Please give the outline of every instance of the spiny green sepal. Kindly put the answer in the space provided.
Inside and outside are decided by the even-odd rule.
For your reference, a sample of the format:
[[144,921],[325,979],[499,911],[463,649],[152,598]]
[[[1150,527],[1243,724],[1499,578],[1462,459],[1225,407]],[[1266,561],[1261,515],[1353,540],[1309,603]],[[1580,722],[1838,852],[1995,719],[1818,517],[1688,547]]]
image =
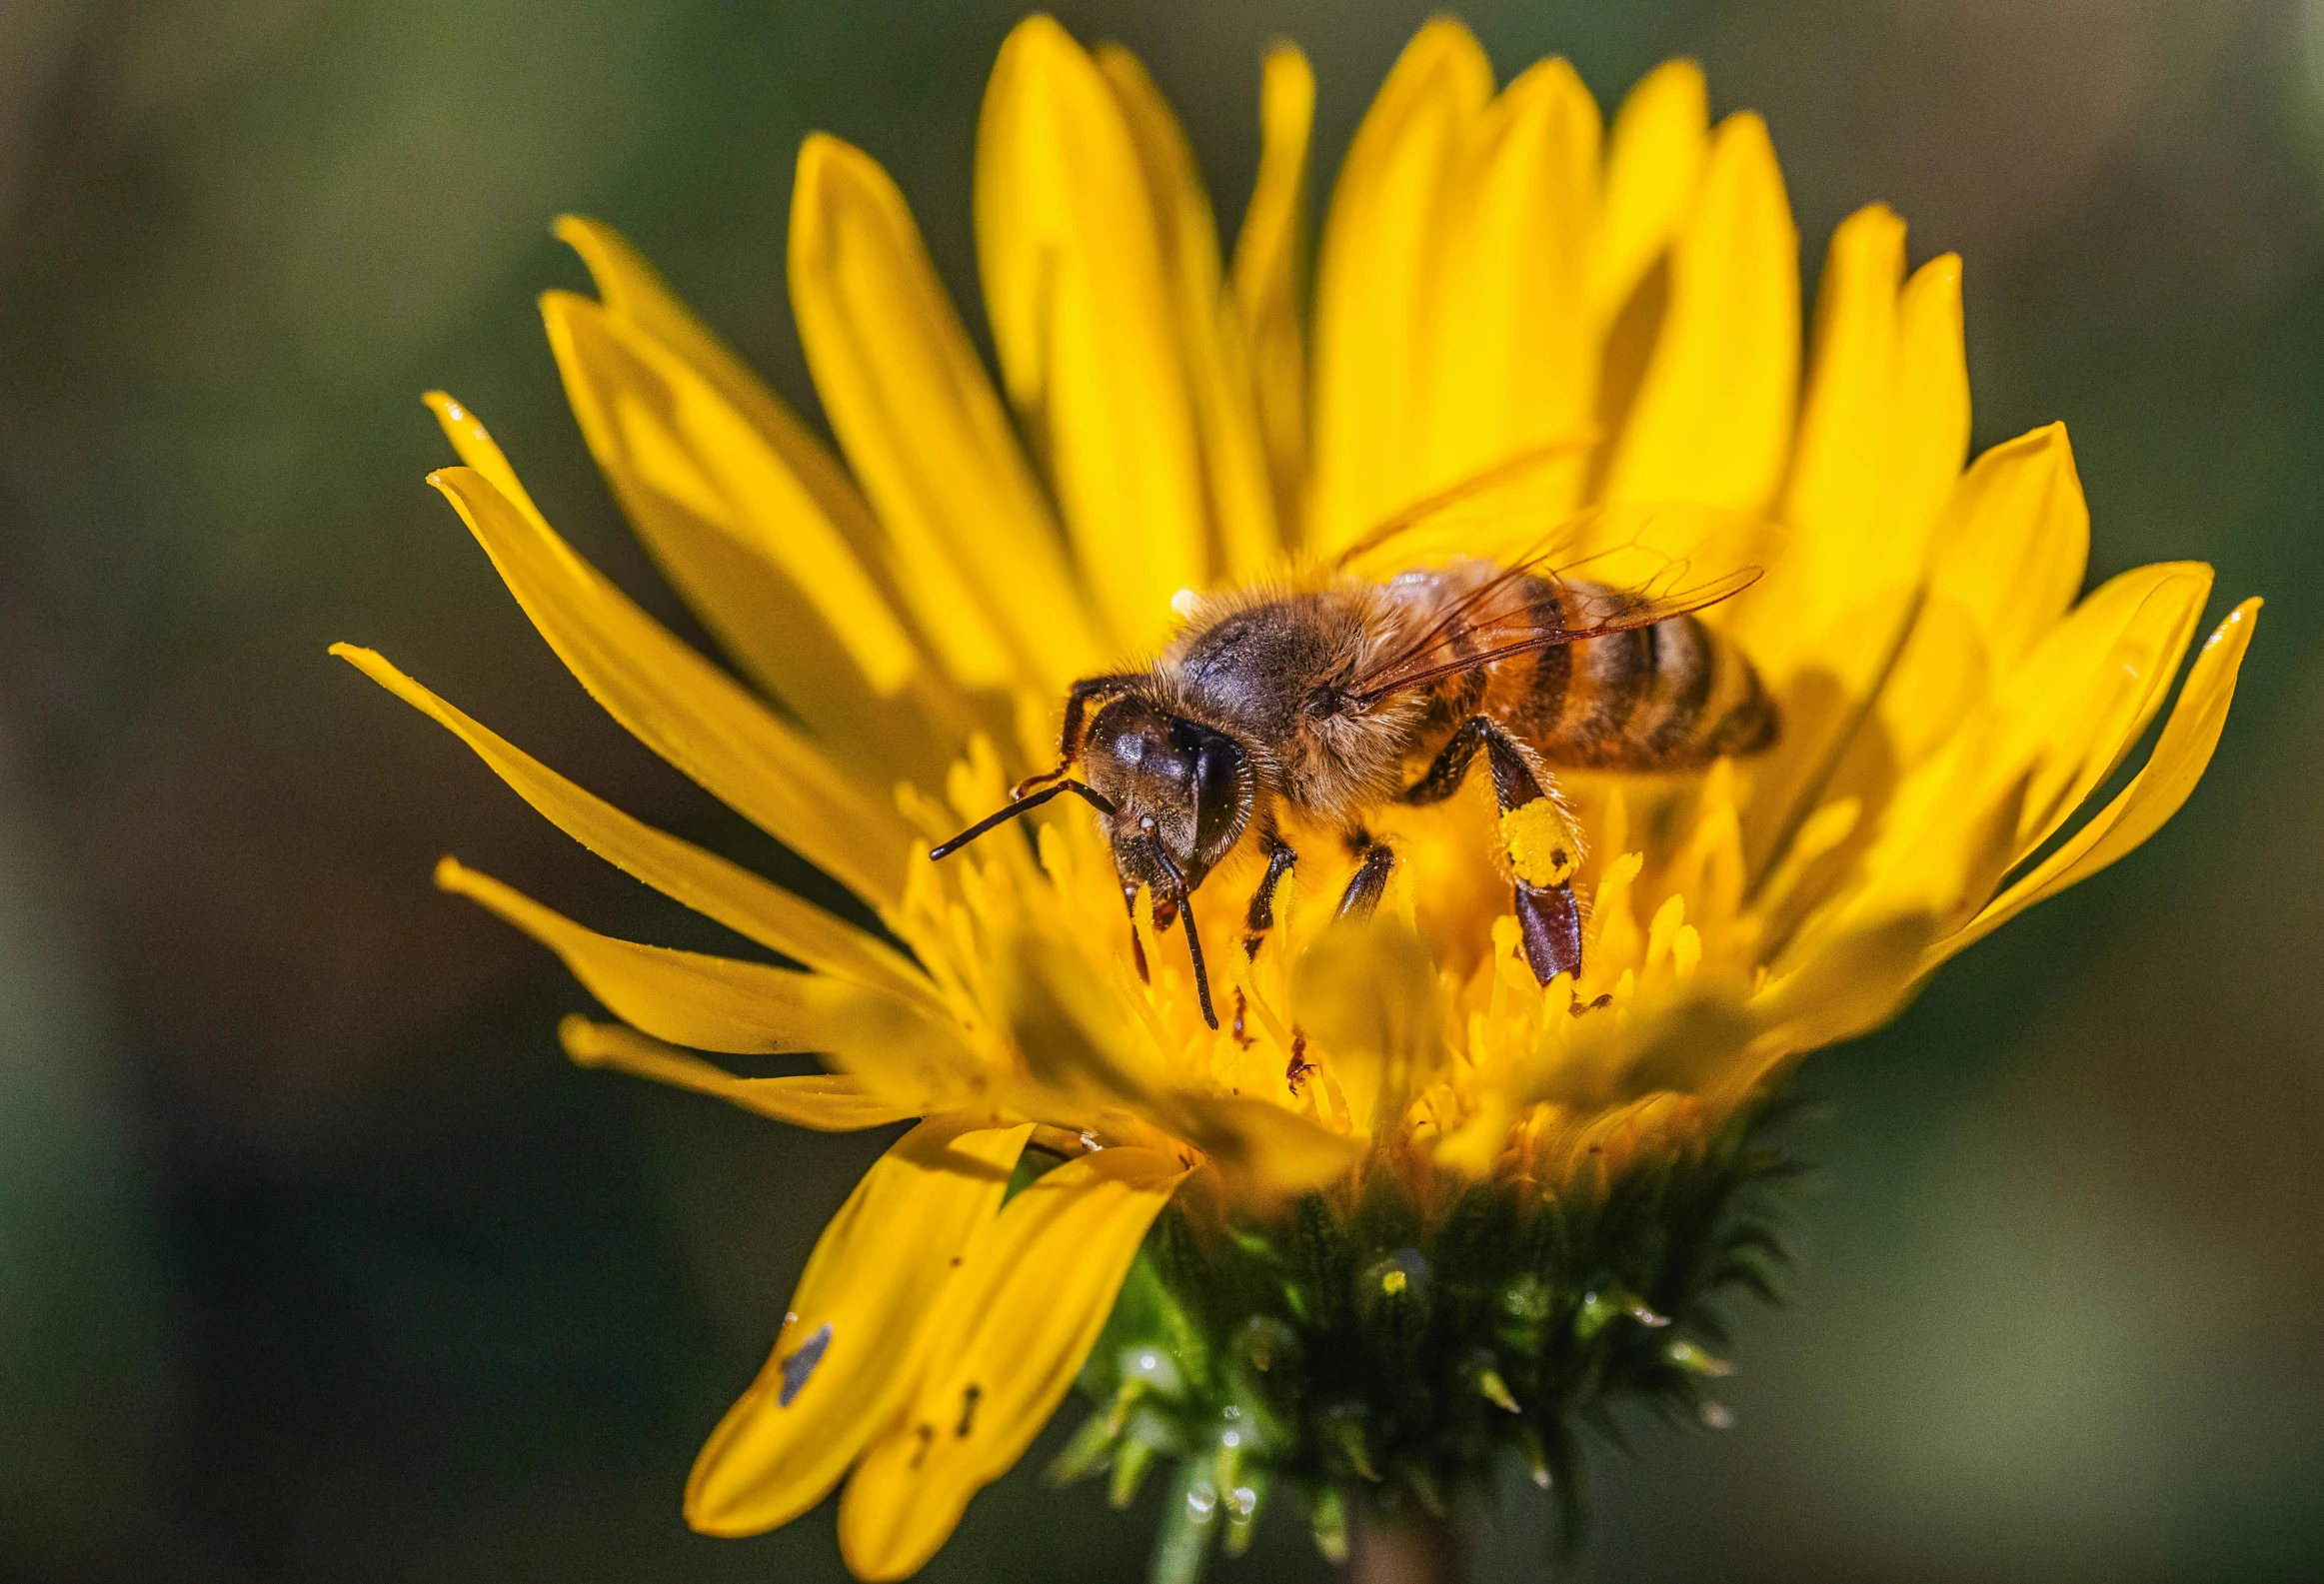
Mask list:
[[1639,1400],[1682,1422],[1722,1425],[1726,1412],[1702,1388],[1728,1370],[1714,1298],[1736,1288],[1768,1295],[1783,1252],[1770,1225],[1751,1213],[1749,1187],[1790,1170],[1741,1119],[1688,1155],[1635,1166],[1593,1192],[1552,1197],[1511,1181],[1481,1182],[1425,1214],[1397,1172],[1378,1161],[1351,1183],[1291,1200],[1272,1216],[1204,1224],[1174,1207],[1156,1222],[1079,1383],[1098,1408],[1051,1469],[1061,1480],[1112,1468],[1114,1501],[1126,1504],[1156,1463],[1175,1464],[1154,1566],[1156,1584],[1192,1584],[1214,1543],[1236,1554],[1248,1543],[1268,1491],[1296,1493],[1326,1557],[1345,1556],[1349,1502],[1441,1514],[1486,1498],[1497,1462],[1513,1460],[1553,1496],[1568,1545],[1585,1523],[1579,1427],[1619,1440],[1613,1406]]

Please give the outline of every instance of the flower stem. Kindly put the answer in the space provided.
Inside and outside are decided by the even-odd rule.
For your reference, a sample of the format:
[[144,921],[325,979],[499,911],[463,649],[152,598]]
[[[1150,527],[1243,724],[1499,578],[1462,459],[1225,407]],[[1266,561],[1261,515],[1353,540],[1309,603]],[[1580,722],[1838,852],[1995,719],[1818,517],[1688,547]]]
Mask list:
[[1379,1515],[1366,1500],[1352,1500],[1351,1549],[1347,1576],[1348,1584],[1460,1584],[1465,1576],[1463,1549],[1456,1531],[1443,1520],[1409,1508],[1392,1515]]

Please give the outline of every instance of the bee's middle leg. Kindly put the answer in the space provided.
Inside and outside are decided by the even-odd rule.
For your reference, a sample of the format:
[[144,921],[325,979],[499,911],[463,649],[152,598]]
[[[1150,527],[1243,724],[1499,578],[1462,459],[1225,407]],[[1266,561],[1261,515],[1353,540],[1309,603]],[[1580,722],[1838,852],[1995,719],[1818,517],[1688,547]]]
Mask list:
[[1347,839],[1350,849],[1360,854],[1358,865],[1343,891],[1336,916],[1364,918],[1371,914],[1383,894],[1395,860],[1393,850],[1370,835],[1368,831],[1358,829],[1350,832]]
[[1246,915],[1244,946],[1247,958],[1255,958],[1263,939],[1274,923],[1273,904],[1276,888],[1282,876],[1296,861],[1296,852],[1277,836],[1271,840],[1266,871],[1251,897]]

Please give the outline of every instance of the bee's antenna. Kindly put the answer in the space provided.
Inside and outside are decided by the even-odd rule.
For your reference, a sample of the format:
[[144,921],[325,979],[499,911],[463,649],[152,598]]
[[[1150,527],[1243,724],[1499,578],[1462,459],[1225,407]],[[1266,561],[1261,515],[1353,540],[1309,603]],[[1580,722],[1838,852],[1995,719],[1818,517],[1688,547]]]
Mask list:
[[1163,871],[1172,885],[1174,899],[1182,916],[1199,1005],[1207,1025],[1215,1031],[1219,1024],[1212,1002],[1197,925],[1191,910],[1190,894],[1181,873],[1158,837],[1152,834],[1150,821],[1149,839]]
[[1079,782],[1064,781],[1023,796],[1014,794],[1009,804],[930,850],[932,860],[941,859],[1009,820],[1022,816],[1061,793],[1071,792],[1088,801],[1102,813],[1111,816],[1117,813],[1114,803],[1093,788]]

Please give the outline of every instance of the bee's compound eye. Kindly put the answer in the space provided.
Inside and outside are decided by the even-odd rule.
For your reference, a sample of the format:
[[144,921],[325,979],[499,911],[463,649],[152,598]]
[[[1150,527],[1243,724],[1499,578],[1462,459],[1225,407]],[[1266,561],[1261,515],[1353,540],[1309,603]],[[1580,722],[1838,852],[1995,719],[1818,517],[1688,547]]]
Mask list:
[[1239,793],[1246,761],[1240,749],[1224,736],[1210,734],[1199,748],[1194,765],[1197,855],[1204,864],[1214,861],[1238,833],[1247,812]]

